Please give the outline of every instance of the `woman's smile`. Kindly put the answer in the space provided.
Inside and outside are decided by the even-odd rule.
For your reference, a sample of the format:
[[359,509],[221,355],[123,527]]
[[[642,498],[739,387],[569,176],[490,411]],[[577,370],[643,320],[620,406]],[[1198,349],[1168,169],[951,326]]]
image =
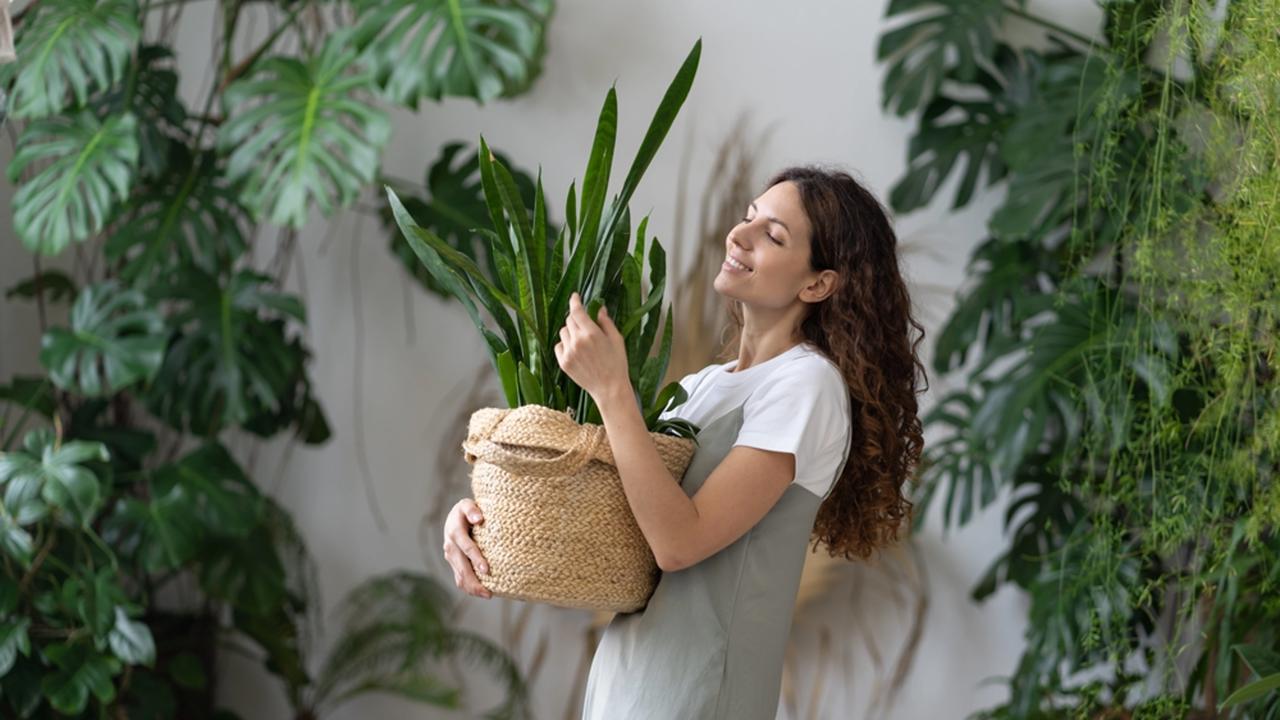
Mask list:
[[733,274],[749,275],[752,271],[751,269],[735,260],[731,257],[726,257],[726,258],[722,265],[723,269]]

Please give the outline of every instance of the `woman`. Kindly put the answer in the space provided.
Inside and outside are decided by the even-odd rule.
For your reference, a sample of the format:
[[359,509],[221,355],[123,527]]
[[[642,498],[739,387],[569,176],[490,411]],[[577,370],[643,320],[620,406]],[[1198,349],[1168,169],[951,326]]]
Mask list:
[[[630,387],[623,339],[604,309],[593,323],[576,295],[555,351],[560,366],[598,405],[629,504],[663,574],[645,609],[616,616],[604,632],[590,669],[583,714],[587,719],[774,719],[784,653],[805,552],[811,541],[835,556],[865,558],[897,537],[912,513],[902,487],[920,458],[923,442],[916,397],[926,374],[915,352],[925,333],[913,316],[896,254],[896,238],[886,213],[872,194],[846,173],[794,166],[775,175],[726,237],[726,258],[713,287],[730,302],[736,360],[707,367],[679,380],[690,397],[668,413],[700,424],[699,445],[683,479],[671,478],[652,442]],[[444,551],[460,588],[475,596],[490,597],[474,573],[488,570],[470,535],[470,526],[483,521],[481,509],[468,498],[455,505],[446,522]]]

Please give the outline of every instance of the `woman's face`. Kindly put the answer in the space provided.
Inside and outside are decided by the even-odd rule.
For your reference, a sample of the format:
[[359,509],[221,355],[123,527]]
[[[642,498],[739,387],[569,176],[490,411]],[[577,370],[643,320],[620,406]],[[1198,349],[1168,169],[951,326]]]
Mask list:
[[[810,269],[810,251],[811,227],[796,186],[791,181],[784,181],[772,186],[748,205],[742,220],[729,231],[726,240],[726,257],[713,283],[717,292],[759,310],[784,309],[800,298],[810,299],[811,293],[801,293],[813,285],[819,274]],[[729,258],[739,260],[747,269],[734,266]]]

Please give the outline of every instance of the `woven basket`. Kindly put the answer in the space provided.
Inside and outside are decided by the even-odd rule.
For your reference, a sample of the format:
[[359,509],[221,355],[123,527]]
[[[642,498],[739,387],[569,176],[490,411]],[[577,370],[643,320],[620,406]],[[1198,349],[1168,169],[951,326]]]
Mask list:
[[[575,608],[629,612],[643,608],[656,585],[658,570],[655,559],[632,514],[602,425],[578,423],[566,412],[539,405],[526,405],[515,408],[483,408],[472,413],[463,447],[465,459],[471,466],[471,490],[484,515],[484,522],[473,528],[473,537],[488,562],[490,573],[478,576],[482,584],[497,596]],[[683,477],[695,450],[694,440],[657,433],[650,434],[667,469],[678,479]]]

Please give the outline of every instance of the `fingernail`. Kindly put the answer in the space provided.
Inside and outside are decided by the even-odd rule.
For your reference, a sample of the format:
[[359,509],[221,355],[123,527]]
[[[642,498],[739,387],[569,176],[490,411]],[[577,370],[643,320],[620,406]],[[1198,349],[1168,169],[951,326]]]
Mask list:
[[489,571],[488,566],[485,564],[481,564],[479,567],[480,572],[487,574]]
[[481,518],[481,515],[477,513],[472,513],[468,518],[473,522],[479,522]]

